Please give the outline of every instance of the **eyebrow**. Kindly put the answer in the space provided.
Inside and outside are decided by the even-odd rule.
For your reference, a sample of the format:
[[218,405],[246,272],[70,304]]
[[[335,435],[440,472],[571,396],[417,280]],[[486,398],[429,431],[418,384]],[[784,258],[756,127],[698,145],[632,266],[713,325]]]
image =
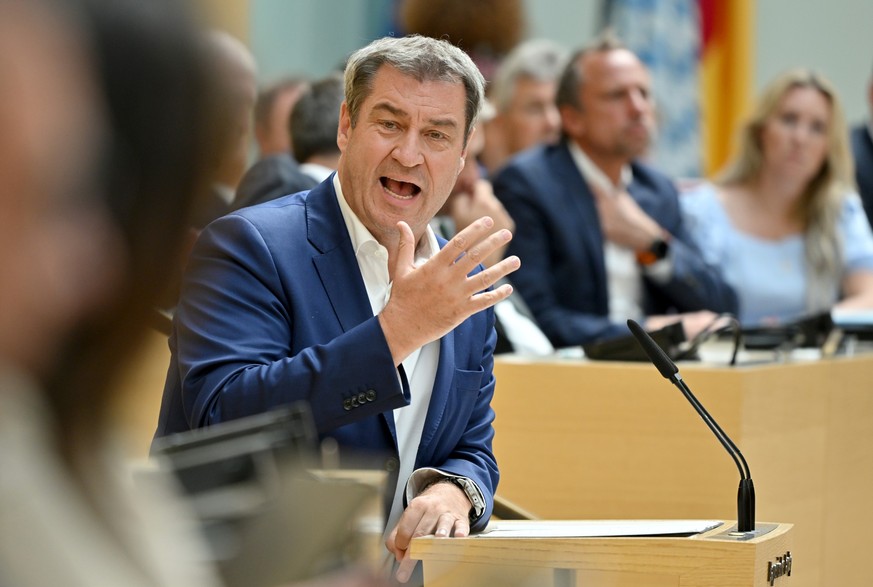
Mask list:
[[[398,108],[387,102],[381,102],[373,105],[373,112],[383,110],[399,118],[409,118],[409,114],[405,110]],[[458,128],[458,124],[456,120],[452,118],[433,118],[427,120],[427,124],[438,127]]]

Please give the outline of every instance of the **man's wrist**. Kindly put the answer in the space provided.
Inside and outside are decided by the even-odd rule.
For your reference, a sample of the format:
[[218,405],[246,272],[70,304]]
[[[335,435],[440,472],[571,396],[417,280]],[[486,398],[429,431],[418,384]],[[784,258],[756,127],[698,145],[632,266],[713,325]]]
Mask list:
[[484,500],[479,490],[473,481],[465,477],[453,476],[444,476],[434,480],[425,487],[425,491],[433,485],[442,484],[452,484],[459,488],[466,496],[471,505],[468,515],[471,523],[480,517],[484,513],[485,507]]

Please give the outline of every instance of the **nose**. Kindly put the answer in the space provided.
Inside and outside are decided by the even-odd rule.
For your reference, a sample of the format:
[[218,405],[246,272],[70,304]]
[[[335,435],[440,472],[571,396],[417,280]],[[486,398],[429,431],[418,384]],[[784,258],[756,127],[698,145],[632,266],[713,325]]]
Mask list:
[[634,114],[639,114],[645,112],[650,106],[648,95],[640,90],[634,90],[628,93],[629,98],[628,102],[629,108]]
[[404,167],[414,167],[423,163],[424,159],[418,137],[413,132],[404,132],[397,140],[392,151],[392,157]]

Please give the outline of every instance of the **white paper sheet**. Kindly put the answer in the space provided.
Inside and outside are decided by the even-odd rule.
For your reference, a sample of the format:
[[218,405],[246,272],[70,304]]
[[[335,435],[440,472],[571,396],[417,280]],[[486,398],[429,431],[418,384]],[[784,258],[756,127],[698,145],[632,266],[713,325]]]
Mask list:
[[548,537],[608,537],[679,536],[701,533],[721,525],[724,522],[711,520],[508,520],[506,521],[492,521],[480,535],[491,537],[514,537],[525,538]]

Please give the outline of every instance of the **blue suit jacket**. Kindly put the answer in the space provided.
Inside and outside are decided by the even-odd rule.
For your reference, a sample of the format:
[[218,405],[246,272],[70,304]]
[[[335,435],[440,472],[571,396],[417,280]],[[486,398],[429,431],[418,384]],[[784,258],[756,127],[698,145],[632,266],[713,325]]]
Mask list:
[[[573,346],[629,334],[628,326],[609,321],[608,284],[604,258],[603,237],[592,193],[573,160],[566,141],[557,145],[533,148],[518,155],[499,173],[494,182],[494,191],[516,223],[516,229],[507,254],[519,255],[522,267],[512,275],[512,280],[545,333],[556,347]],[[673,276],[664,285],[645,278],[644,310],[648,315],[707,309],[718,312],[736,312],[736,296],[714,268],[706,265],[682,224],[676,189],[668,178],[643,165],[633,163],[632,168],[634,179],[628,190],[641,208],[672,235],[670,253],[673,265]]]
[[[372,310],[330,177],[316,188],[238,211],[217,220],[205,229],[192,251],[170,341],[172,356],[164,392],[157,437],[261,412],[298,400],[309,400],[320,436],[334,437],[346,451],[385,454],[389,471],[397,466],[396,434],[391,410],[409,404],[409,389],[405,373],[395,367],[386,340]],[[480,530],[489,519],[499,474],[492,451],[494,413],[490,406],[495,384],[492,372],[495,339],[493,310],[477,313],[441,339],[438,367],[415,467],[434,467],[475,480],[486,497],[487,510],[473,527]]]
[[855,164],[856,180],[859,193],[863,202],[864,208],[869,222],[873,227],[873,145],[867,125],[863,124],[854,128],[851,133],[851,140]]

